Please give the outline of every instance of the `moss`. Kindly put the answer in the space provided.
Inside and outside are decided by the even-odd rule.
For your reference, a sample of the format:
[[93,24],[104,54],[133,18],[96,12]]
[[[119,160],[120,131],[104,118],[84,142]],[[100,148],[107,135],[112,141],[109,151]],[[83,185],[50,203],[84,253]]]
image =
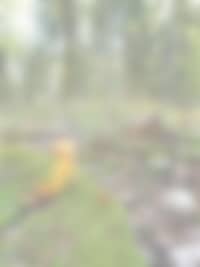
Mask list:
[[[17,234],[10,233],[1,240],[0,247],[3,256],[1,264],[5,267],[11,267],[10,261],[20,262],[26,266],[35,266],[61,267],[65,266],[78,267],[96,267],[100,266],[109,267],[133,266],[140,267],[145,266],[143,257],[139,253],[133,241],[132,234],[128,226],[126,213],[119,203],[111,199],[105,203],[101,203],[98,195],[101,189],[95,184],[94,179],[90,179],[81,166],[77,183],[68,190],[61,196],[47,206],[39,210],[35,211],[28,217],[23,219],[16,228]],[[6,161],[6,167],[15,170],[16,166],[18,171],[0,188],[1,202],[0,200],[1,222],[8,220],[18,209],[21,202],[24,191],[31,187],[34,182],[39,180],[51,164],[51,159],[46,155],[30,149],[9,146],[2,148],[0,155],[1,161]]]

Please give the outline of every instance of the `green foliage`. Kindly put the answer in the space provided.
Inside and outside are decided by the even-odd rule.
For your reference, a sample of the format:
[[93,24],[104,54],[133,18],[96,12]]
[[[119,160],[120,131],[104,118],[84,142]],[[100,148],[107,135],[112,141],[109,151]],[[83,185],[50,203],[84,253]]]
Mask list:
[[[9,102],[14,98],[33,101],[37,102],[41,95],[48,101],[48,96],[55,97],[59,100],[65,100],[72,95],[79,95],[96,91],[96,87],[105,92],[109,90],[131,93],[142,92],[158,96],[171,101],[175,100],[181,102],[188,102],[188,95],[192,101],[198,93],[199,83],[198,67],[199,63],[198,48],[199,8],[192,5],[192,1],[186,0],[174,0],[171,8],[165,10],[164,2],[144,0],[106,1],[76,1],[53,0],[49,1],[36,1],[35,10],[38,33],[36,43],[28,48],[10,30],[6,28],[0,34],[0,52],[5,58],[5,62],[0,64],[1,69],[6,69],[7,60],[17,59],[19,67],[26,71],[20,88],[12,88],[12,83],[5,81],[12,80],[11,74],[1,71],[2,85],[0,89],[1,98]],[[4,15],[4,21],[9,25],[10,16],[20,10],[16,5],[17,1],[7,3],[3,2],[6,12],[11,11],[9,16]],[[49,79],[54,79],[51,75],[51,70],[55,67],[55,62],[59,62],[60,74],[57,82],[50,83]],[[63,46],[62,51],[55,52],[60,41]],[[33,69],[30,65],[32,60],[37,63]],[[42,53],[37,53],[39,48]]]

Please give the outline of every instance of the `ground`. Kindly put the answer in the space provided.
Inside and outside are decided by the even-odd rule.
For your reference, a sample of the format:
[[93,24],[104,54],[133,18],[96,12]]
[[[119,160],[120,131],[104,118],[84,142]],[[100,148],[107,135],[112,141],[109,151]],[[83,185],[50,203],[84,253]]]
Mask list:
[[[82,267],[97,266],[120,267],[124,264],[127,266],[145,266],[142,254],[138,252],[139,250],[134,245],[134,238],[128,225],[127,214],[121,205],[115,200],[110,197],[104,201],[101,198],[101,189],[90,175],[80,167],[79,173],[76,181],[72,187],[68,189],[46,206],[33,211],[18,222],[13,224],[7,229],[2,228],[0,245],[1,249],[1,264],[5,267],[24,266],[59,267],[66,266]],[[41,181],[41,177],[47,173],[47,170],[52,163],[53,158],[49,157],[47,153],[31,148],[10,145],[4,146],[1,149],[1,177],[2,183],[0,191],[1,196],[0,209],[1,213],[0,220],[2,226],[10,221],[20,208],[21,204],[32,187]]]
[[[42,226],[41,232],[49,236],[49,231],[54,232],[57,237],[64,235],[51,230],[56,228],[53,222],[59,216],[57,207],[67,208],[67,216],[75,230],[67,230],[67,239],[70,251],[76,237],[73,233],[80,229],[81,233],[88,235],[82,229],[91,228],[92,241],[97,232],[103,231],[104,235],[100,234],[102,240],[99,244],[106,250],[97,249],[93,242],[88,242],[88,248],[92,247],[94,257],[86,260],[93,260],[97,259],[108,259],[108,266],[112,266],[112,253],[116,255],[125,248],[126,252],[134,257],[135,243],[141,253],[153,267],[182,267],[186,264],[191,267],[196,267],[200,261],[199,257],[200,237],[199,216],[200,168],[199,107],[176,106],[148,99],[118,98],[112,99],[99,97],[95,99],[88,98],[71,100],[66,106],[53,108],[41,106],[34,110],[21,108],[16,112],[6,113],[8,120],[2,120],[2,134],[4,143],[22,143],[31,149],[28,157],[16,154],[12,161],[1,160],[2,164],[1,170],[2,190],[0,207],[3,211],[1,219],[2,222],[11,216],[18,206],[21,194],[31,189],[45,173],[48,166],[52,160],[45,156],[47,145],[60,135],[69,135],[75,137],[80,147],[80,163],[83,169],[84,182],[64,196],[46,210],[38,213],[30,218],[18,228],[15,235],[11,236],[17,244],[20,239],[22,249],[16,254],[15,248],[11,258],[9,253],[10,249],[4,252],[6,259],[15,259],[18,254],[21,260],[30,251],[34,251],[34,243],[27,246],[26,239],[21,238],[29,229],[36,239],[35,230]],[[108,217],[100,213],[105,209],[99,209],[98,216],[90,217],[90,221],[80,226],[89,215],[81,213],[87,205],[89,213],[96,209],[94,192],[99,188],[103,188],[114,200],[113,206],[109,208]],[[118,237],[120,248],[114,246],[107,241],[109,235],[104,230],[104,223],[95,222],[100,217],[108,222],[108,229],[111,222],[120,226],[120,230],[115,233],[123,233],[123,237]],[[76,248],[80,256],[84,258],[90,250],[85,247],[85,241],[81,241],[80,246]],[[41,255],[52,255],[52,249],[59,246],[53,241],[49,249]],[[23,163],[25,158],[27,162],[26,169],[18,170],[18,159]],[[34,255],[27,256],[30,260],[37,258],[35,255],[40,255],[37,249]],[[111,251],[111,246],[115,251],[107,256],[101,257]],[[130,259],[131,266],[135,264],[135,260]],[[3,158],[9,152],[2,151]],[[75,267],[80,263],[71,261]],[[129,256],[124,257],[128,260],[126,266],[129,265]],[[68,206],[69,203],[76,203],[75,206]],[[65,205],[55,204],[63,201]],[[116,258],[117,264],[122,262]],[[19,184],[19,178],[24,180]],[[46,221],[51,221],[49,227]],[[51,212],[55,209],[56,215]],[[11,151],[15,150],[12,145]],[[49,214],[54,217],[49,218]],[[41,224],[44,219],[45,223]]]

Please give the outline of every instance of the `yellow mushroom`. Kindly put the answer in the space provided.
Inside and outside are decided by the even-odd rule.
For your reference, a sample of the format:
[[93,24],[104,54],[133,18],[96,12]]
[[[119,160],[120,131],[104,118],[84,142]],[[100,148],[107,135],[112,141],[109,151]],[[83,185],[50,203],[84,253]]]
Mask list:
[[55,162],[50,171],[49,176],[43,184],[39,185],[37,189],[31,195],[29,203],[31,206],[36,204],[39,202],[47,200],[55,196],[61,192],[74,181],[74,177],[76,169],[76,145],[74,141],[66,139],[61,139],[56,141],[53,145],[51,150],[52,150],[55,158]]

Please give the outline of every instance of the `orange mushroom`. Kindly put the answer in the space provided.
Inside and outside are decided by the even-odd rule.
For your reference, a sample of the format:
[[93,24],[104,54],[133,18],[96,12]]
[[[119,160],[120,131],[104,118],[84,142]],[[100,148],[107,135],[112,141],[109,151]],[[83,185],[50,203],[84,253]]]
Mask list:
[[34,206],[41,203],[45,202],[50,199],[62,192],[65,188],[73,183],[76,169],[76,144],[72,140],[64,139],[60,139],[55,142],[52,147],[52,150],[55,157],[55,162],[50,171],[47,181],[38,186],[32,193],[27,201],[29,206]]

